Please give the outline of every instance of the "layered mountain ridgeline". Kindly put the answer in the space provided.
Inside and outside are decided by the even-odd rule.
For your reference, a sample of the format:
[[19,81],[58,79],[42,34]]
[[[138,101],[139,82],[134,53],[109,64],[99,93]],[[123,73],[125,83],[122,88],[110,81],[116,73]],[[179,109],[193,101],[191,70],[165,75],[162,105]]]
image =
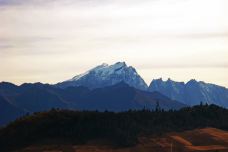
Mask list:
[[159,102],[161,108],[166,109],[178,109],[184,106],[188,106],[197,105],[201,103],[216,104],[224,107],[228,107],[228,90],[224,87],[219,86],[202,82],[202,81],[199,82],[192,80],[187,83],[177,82],[171,80],[165,81],[161,79],[153,80],[149,87],[147,85],[137,72],[132,66],[128,66],[125,62],[118,62],[112,65],[103,64],[92,69],[82,74],[76,76],[69,80],[53,85],[39,83],[31,84],[27,83],[17,86],[13,84],[4,82],[0,83],[0,101],[2,114],[0,118],[0,125],[3,125],[17,117],[29,113],[49,110],[53,108],[87,110],[97,110],[102,111],[106,110],[115,111],[125,111],[131,109],[140,109],[144,108],[154,109]]
[[[97,89],[91,90],[85,87],[77,87],[59,88],[55,86],[46,84],[39,83],[31,84],[24,84],[20,86],[17,86],[13,84],[4,82],[0,84],[0,103],[1,105],[0,110],[2,113],[0,121],[0,125],[3,125],[12,120],[14,120],[10,118],[17,118],[23,114],[44,111],[49,110],[53,108],[68,109],[87,110],[96,110],[103,111],[107,110],[112,111],[125,111],[131,109],[144,109],[142,108],[155,109],[158,103],[162,109],[179,109],[187,105],[185,105],[176,101],[172,100],[165,96],[157,92],[148,92],[136,89],[130,86],[123,82],[121,82],[115,85]],[[13,110],[6,110],[9,106],[16,112],[10,112]]]
[[146,136],[159,136],[168,132],[190,130],[197,128],[212,127],[228,130],[228,110],[214,105],[201,105],[190,108],[186,108],[176,111],[162,111],[158,109],[155,111],[145,110],[137,111],[131,110],[127,112],[116,113],[112,112],[91,112],[86,111],[82,112],[63,110],[53,110],[46,112],[36,113],[30,116],[26,116],[8,125],[7,127],[0,129],[0,143],[1,151],[19,150],[21,148],[43,141],[48,141],[48,143],[57,144],[56,142],[61,141],[61,145],[62,143],[77,145],[86,143],[91,140],[103,139],[110,142],[117,147],[131,146],[137,144],[139,137]]
[[84,86],[90,88],[90,89],[99,88],[116,84],[123,81],[129,85],[136,88],[140,90],[157,91],[165,95],[174,100],[176,100],[188,105],[195,105],[200,104],[200,102],[211,104],[216,104],[224,107],[228,107],[228,90],[227,88],[212,84],[209,84],[201,81],[191,80],[187,83],[180,82],[176,82],[169,79],[168,81],[164,81],[161,79],[153,80],[148,89],[148,86],[137,72],[132,66],[127,66],[126,62],[118,62],[112,65],[103,64],[96,67],[82,74],[77,75],[71,79],[57,84],[56,86],[64,88],[71,86]]
[[188,105],[196,105],[200,103],[201,102],[211,104],[216,104],[224,107],[228,107],[228,90],[227,88],[212,84],[203,82],[204,81],[197,81],[193,79],[186,83],[182,82],[176,82],[169,79],[166,81],[161,80],[163,79],[157,79],[152,81],[149,87],[149,91],[157,91],[165,95],[174,100],[176,100]]

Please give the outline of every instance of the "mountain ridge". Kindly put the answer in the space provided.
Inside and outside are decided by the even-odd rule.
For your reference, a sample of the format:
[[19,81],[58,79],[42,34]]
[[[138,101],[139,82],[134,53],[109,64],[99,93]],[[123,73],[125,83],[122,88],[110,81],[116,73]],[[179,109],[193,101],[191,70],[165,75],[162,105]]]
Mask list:
[[166,82],[161,79],[153,79],[149,86],[145,82],[142,77],[138,74],[134,67],[128,65],[124,62],[118,62],[112,65],[104,63],[89,70],[84,73],[78,75],[66,81],[56,84],[57,87],[65,88],[71,86],[83,86],[87,87],[91,89],[102,88],[102,87],[111,86],[123,81],[129,85],[138,89],[146,91],[157,91],[165,95],[174,100],[179,101],[190,106],[200,104],[201,102],[211,104],[216,104],[221,106],[228,107],[228,89],[225,87],[192,79],[187,82],[178,82],[174,81],[169,78]]
[[[170,79],[164,81],[161,79],[154,79],[148,87],[146,83],[132,66],[128,66],[125,62],[118,62],[112,65],[102,64],[82,74],[80,74],[66,81],[54,85],[48,84],[44,84],[39,82],[35,83],[26,83],[19,85],[7,82],[0,82],[0,94],[1,104],[4,105],[13,112],[6,115],[10,115],[10,119],[5,119],[4,123],[10,121],[18,116],[28,112],[30,113],[48,110],[53,108],[85,110],[98,110],[103,111],[107,110],[114,111],[125,111],[131,109],[143,109],[141,108],[155,109],[158,103],[160,104],[161,108],[166,110],[171,109],[178,109],[182,107],[197,105],[201,103],[215,104],[224,107],[228,108],[228,89],[224,87],[193,79],[185,83],[183,82],[177,82]],[[4,106],[2,108],[4,111]]]
[[154,79],[149,86],[148,90],[151,91],[157,91],[165,95],[174,100],[176,100],[191,106],[194,105],[202,103],[215,104],[226,107],[228,107],[228,89],[225,87],[217,85],[211,83],[207,83],[203,81],[198,81],[194,79],[192,79],[185,83],[183,82],[177,82],[170,79],[166,80],[168,81],[163,81],[160,77],[160,79]]
[[90,70],[86,71],[86,72],[75,76],[71,79],[61,82],[56,84],[56,86],[63,88],[65,88],[71,86],[85,86],[91,89],[100,88],[108,86],[114,85],[122,81],[123,81],[133,87],[143,90],[147,90],[148,86],[145,82],[137,72],[135,68],[131,66],[129,66],[124,62],[118,62],[110,66],[109,64],[104,63],[95,67]]
[[[145,108],[150,109],[155,109],[158,103],[162,109],[168,110],[169,109],[179,109],[188,106],[184,104],[177,101],[171,100],[167,97],[157,92],[156,93],[143,91],[130,86],[123,81],[111,86],[107,86],[102,88],[98,88],[91,90],[83,86],[75,87],[59,88],[55,86],[46,84],[38,83],[32,84],[28,83],[18,86],[8,83],[0,83],[0,100],[2,95],[4,100],[0,101],[0,110],[3,112],[5,108],[10,107],[7,109],[13,109],[16,113],[7,113],[1,115],[3,122],[0,121],[0,125],[3,125],[19,117],[23,114],[27,113],[31,113],[45,111],[52,109],[52,108],[63,109],[81,110],[104,111],[106,110],[115,112],[126,111],[130,109],[141,109]],[[18,109],[20,113],[16,114]]]

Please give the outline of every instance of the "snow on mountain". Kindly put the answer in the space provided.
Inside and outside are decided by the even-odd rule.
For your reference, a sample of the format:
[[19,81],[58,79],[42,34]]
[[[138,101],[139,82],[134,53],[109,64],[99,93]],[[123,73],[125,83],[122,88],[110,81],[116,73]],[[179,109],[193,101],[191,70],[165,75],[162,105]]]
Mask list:
[[151,83],[148,90],[152,92],[153,91],[157,91],[165,95],[174,100],[176,100],[188,105],[196,105],[200,103],[201,102],[211,104],[216,104],[221,106],[228,107],[228,90],[227,88],[212,84],[203,82],[204,81],[197,81],[193,79],[187,82],[188,83],[180,82],[176,82],[169,79],[166,81],[161,80],[163,79],[156,79],[151,82]]
[[135,88],[143,90],[147,90],[148,86],[137,72],[132,66],[127,66],[126,62],[118,62],[112,65],[109,65],[105,63],[102,64],[82,74],[80,74],[76,76],[71,79],[57,84],[57,86],[65,88],[71,86],[84,86],[92,89],[97,88],[99,88],[116,84],[122,81]]
[[200,102],[212,104],[216,104],[221,106],[228,107],[228,89],[217,85],[206,83],[201,81],[197,81],[193,79],[186,83],[182,82],[176,82],[170,79],[164,81],[161,79],[156,79],[152,81],[148,89],[147,85],[137,72],[132,66],[128,66],[125,62],[118,62],[112,65],[104,63],[90,70],[76,76],[66,81],[57,84],[55,85],[59,87],[64,88],[71,86],[82,86],[87,87],[91,89],[100,88],[114,85],[123,81],[124,82],[133,87],[142,90],[146,90],[152,92],[157,91],[165,95],[174,100],[176,100],[188,105],[196,105],[200,103]]

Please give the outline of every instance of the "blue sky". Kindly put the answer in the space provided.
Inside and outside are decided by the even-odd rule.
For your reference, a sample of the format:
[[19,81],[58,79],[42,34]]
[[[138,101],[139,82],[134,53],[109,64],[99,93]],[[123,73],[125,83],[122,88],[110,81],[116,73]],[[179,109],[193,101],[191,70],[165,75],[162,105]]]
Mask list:
[[19,84],[26,82],[36,82],[38,81],[52,83],[68,79],[93,67],[104,62],[111,64],[118,61],[125,61],[130,65],[134,66],[142,76],[148,83],[154,78],[162,77],[166,79],[169,77],[178,81],[187,81],[192,78],[225,86],[228,86],[228,16],[228,2],[224,0],[117,0],[52,0],[0,0],[0,67],[1,71],[0,76],[0,81],[10,81]]

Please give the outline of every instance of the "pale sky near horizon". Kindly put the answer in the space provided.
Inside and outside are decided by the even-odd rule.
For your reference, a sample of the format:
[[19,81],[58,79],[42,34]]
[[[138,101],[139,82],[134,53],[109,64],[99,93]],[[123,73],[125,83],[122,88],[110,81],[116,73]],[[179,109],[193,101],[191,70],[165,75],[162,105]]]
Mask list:
[[134,66],[145,81],[149,84],[151,80],[161,77],[165,79],[170,78],[176,81],[187,81],[191,79],[195,79],[228,87],[228,0],[0,0],[0,81],[7,81],[19,84],[26,82],[34,82],[55,83],[69,79],[76,75],[84,72],[97,65],[104,63],[112,64],[119,61],[124,61],[129,65]]

